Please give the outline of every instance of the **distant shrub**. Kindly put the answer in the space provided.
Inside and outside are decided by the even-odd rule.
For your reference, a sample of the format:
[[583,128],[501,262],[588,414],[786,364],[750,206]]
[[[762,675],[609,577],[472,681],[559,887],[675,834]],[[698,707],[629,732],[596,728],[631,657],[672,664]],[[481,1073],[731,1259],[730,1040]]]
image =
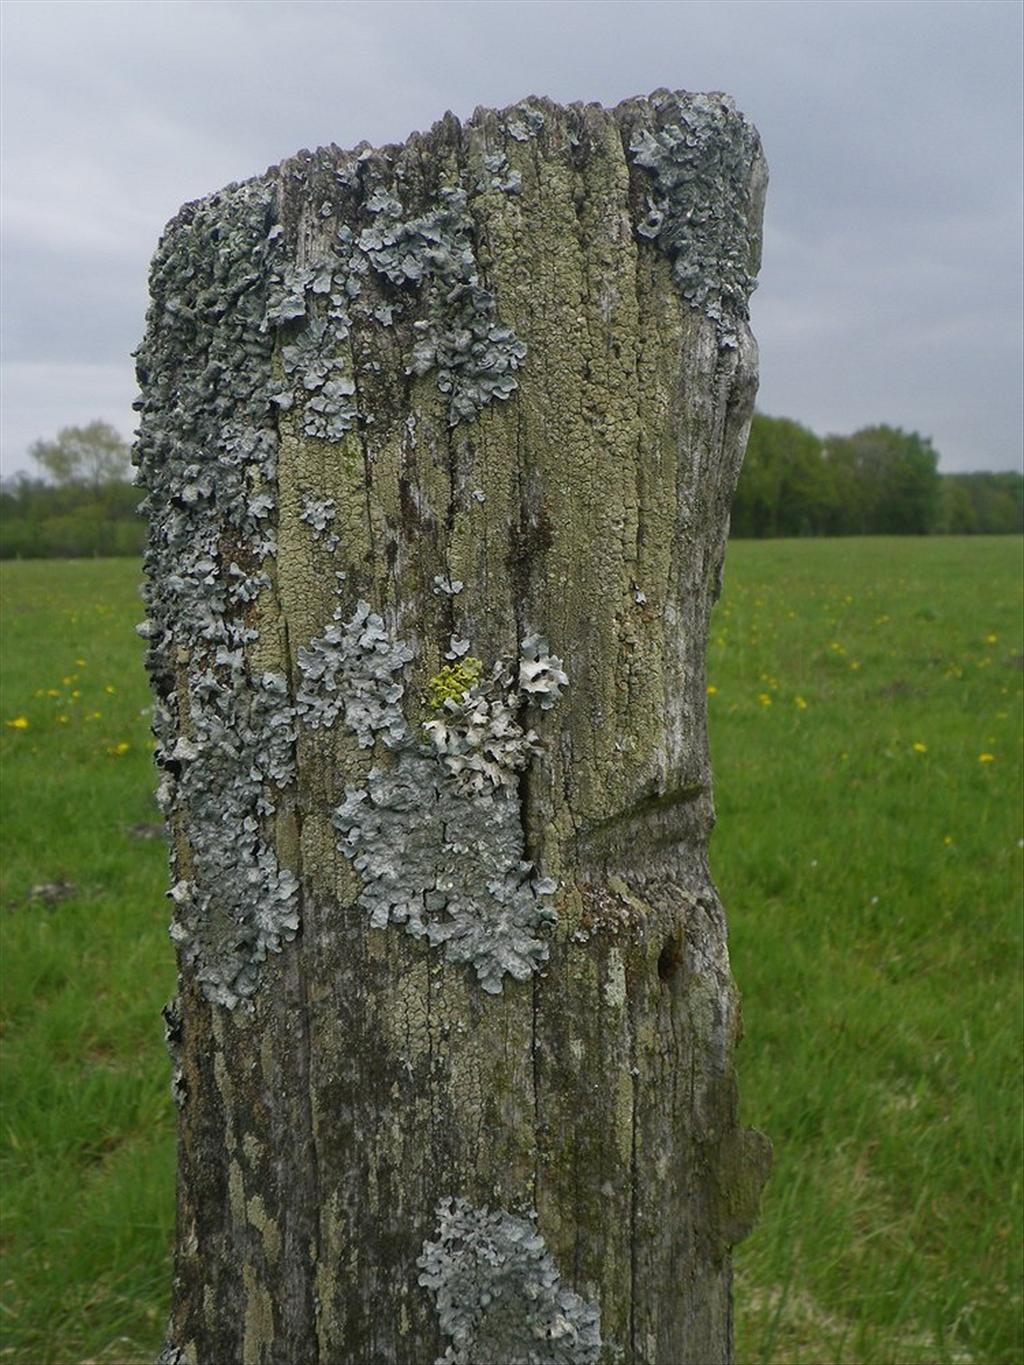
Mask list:
[[0,490],[0,559],[111,556],[136,556],[142,553],[146,525],[138,513],[139,490],[125,480],[114,480],[98,485],[78,484],[50,485],[40,480],[21,477]]
[[1024,528],[1024,476],[1016,472],[939,474],[938,455],[928,438],[883,425],[863,429],[849,436],[829,436],[825,441],[793,420],[754,414],[746,455],[732,507],[731,532],[737,538],[849,535],[1020,533]]

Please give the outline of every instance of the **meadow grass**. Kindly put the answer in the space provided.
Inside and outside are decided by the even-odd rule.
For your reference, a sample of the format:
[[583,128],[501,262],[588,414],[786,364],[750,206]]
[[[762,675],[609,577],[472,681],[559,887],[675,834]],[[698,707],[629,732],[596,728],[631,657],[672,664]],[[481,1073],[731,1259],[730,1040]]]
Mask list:
[[903,1365],[927,1361],[1015,1362],[1021,1360],[1021,980],[1021,541],[995,538],[733,543],[728,552],[725,593],[715,613],[708,657],[710,728],[719,814],[710,860],[730,916],[733,969],[743,995],[747,1034],[739,1055],[744,1119],[770,1133],[777,1153],[760,1227],[737,1253],[738,1358],[742,1361]]
[[[760,1226],[737,1253],[737,1358],[744,1365],[914,1365],[941,1361],[1007,1365],[1021,1361],[1020,930],[1021,541],[982,538],[732,543],[708,654],[709,709],[719,817],[711,862],[731,918],[733,963],[747,1018],[739,1071],[745,1120],[770,1133],[777,1153]],[[3,569],[3,1007],[4,1089],[2,1358],[33,1365],[152,1360],[159,1346],[169,1290],[173,1197],[173,1118],[158,1010],[173,991],[164,844],[154,833],[147,694],[137,637],[136,561],[7,563]]]
[[137,591],[137,560],[12,562],[3,566],[2,773],[3,1054],[4,1126],[2,1234],[6,1256],[0,1329],[3,1357],[34,1364],[153,1359],[162,1333],[170,1275],[169,1245],[173,1226],[173,1115],[158,1011],[175,987],[173,957],[166,935],[166,849],[161,837],[139,838],[158,829],[142,646],[132,627],[143,614]]

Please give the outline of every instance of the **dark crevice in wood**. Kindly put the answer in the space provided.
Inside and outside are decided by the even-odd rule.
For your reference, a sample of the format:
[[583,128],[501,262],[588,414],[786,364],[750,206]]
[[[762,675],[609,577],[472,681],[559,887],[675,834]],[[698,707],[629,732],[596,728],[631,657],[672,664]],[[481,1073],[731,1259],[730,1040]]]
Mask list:
[[668,983],[676,974],[683,961],[683,957],[681,935],[674,935],[663,945],[657,961],[657,972],[660,980],[664,983]]

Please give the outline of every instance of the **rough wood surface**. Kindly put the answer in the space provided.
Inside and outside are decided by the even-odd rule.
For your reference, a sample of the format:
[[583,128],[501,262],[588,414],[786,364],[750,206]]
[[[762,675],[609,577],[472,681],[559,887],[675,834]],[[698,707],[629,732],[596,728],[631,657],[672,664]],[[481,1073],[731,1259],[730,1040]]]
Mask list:
[[739,1029],[723,915],[704,856],[714,814],[705,728],[704,645],[757,381],[745,304],[758,263],[764,167],[756,134],[724,97],[659,94],[609,110],[534,100],[460,124],[451,116],[399,147],[310,152],[179,213],[154,260],[149,328],[138,358],[143,394],[138,458],[151,512],[147,625],[164,798],[172,828],[180,996],[167,1013],[180,1113],[177,1254],[166,1362],[394,1363],[707,1365],[731,1359],[730,1248],[751,1225],[769,1156],[764,1138],[737,1128],[733,1052]]

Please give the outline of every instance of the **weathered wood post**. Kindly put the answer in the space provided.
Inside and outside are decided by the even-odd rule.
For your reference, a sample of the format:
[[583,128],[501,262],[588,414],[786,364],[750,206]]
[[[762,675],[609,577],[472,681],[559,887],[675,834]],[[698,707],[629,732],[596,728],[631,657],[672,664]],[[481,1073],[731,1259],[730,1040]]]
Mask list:
[[522,1365],[706,1365],[731,1359],[730,1248],[750,1227],[767,1164],[766,1141],[737,1127],[733,1051],[738,1027],[723,915],[704,857],[713,815],[705,730],[704,643],[757,379],[746,305],[757,267],[765,170],[756,133],[725,96],[660,93],[608,110],[534,100],[460,124],[452,115],[398,148],[306,151],[262,176],[182,209],[155,256],[147,336],[139,353],[142,417],[137,459],[148,494],[147,624],[163,797],[172,827],[179,998],[166,1011],[180,1112],[177,1269],[165,1362]]

